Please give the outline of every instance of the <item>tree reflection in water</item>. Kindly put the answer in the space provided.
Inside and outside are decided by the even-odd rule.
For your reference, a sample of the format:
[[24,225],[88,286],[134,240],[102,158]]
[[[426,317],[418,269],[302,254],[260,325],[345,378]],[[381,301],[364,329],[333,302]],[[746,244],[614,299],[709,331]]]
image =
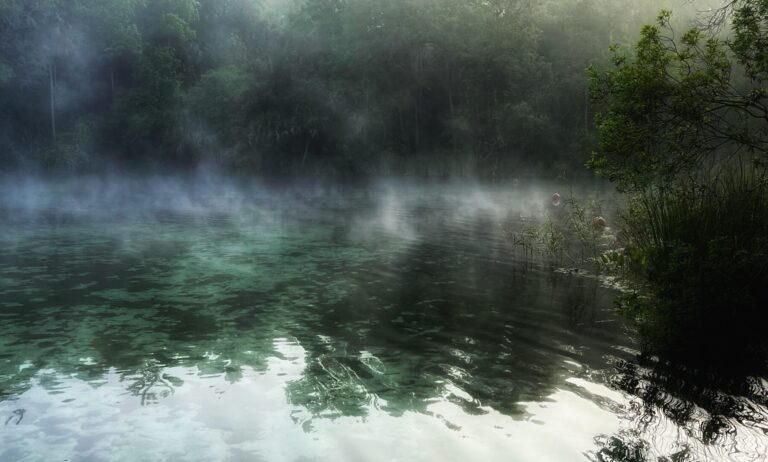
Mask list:
[[666,461],[696,461],[711,457],[715,460],[722,458],[750,461],[763,460],[768,450],[768,382],[761,377],[727,374],[716,371],[703,371],[641,354],[636,362],[618,361],[612,384],[634,398],[625,414],[628,425],[619,434],[611,436],[602,435],[596,439],[600,448],[596,455],[598,461],[640,461],[660,459]]

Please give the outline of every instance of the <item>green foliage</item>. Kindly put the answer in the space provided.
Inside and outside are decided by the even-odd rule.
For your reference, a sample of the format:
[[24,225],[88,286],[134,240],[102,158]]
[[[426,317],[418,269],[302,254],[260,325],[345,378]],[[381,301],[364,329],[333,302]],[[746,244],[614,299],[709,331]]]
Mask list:
[[701,164],[735,152],[748,152],[763,159],[768,151],[768,126],[764,122],[768,113],[765,85],[766,53],[766,2],[761,0],[738,1],[734,15],[732,40],[723,40],[703,30],[691,29],[675,42],[669,11],[661,13],[657,25],[644,26],[640,39],[631,54],[614,48],[614,68],[604,72],[591,68],[589,72],[592,97],[599,110],[596,120],[600,143],[588,165],[600,174],[616,182],[621,189],[638,190],[658,180],[666,180],[697,170]]
[[0,63],[0,86],[11,80],[13,76],[13,71],[11,67],[1,62]]
[[251,87],[250,75],[241,69],[234,67],[225,67],[205,72],[195,86],[189,89],[184,99],[185,115],[186,121],[184,125],[185,138],[200,152],[209,152],[218,156],[222,160],[230,159],[242,141],[238,136],[246,122],[245,105],[246,96]]
[[727,52],[727,44],[714,37],[705,37],[701,30],[692,29],[683,36],[680,45],[674,42],[669,22],[671,12],[665,11],[659,15],[658,24],[643,27],[640,39],[630,56],[618,48],[613,49],[613,69],[603,72],[589,68],[591,97],[600,111],[596,116],[599,144],[588,165],[599,174],[617,183],[621,190],[639,190],[658,180],[664,180],[697,169],[702,161],[725,148],[725,144],[738,144],[745,139],[742,132],[745,127],[731,114],[733,106],[745,102],[732,92],[732,64]]
[[[768,0],[752,0],[743,3],[736,9],[733,20],[734,36],[731,47],[738,60],[745,68],[748,76],[755,82],[764,83],[768,77],[768,29]],[[759,98],[764,99],[766,95],[760,94]]]
[[74,171],[81,170],[90,163],[94,147],[94,122],[87,120],[78,120],[68,131],[61,133],[57,143],[50,146],[42,152],[42,163],[50,168],[62,169],[70,171]]
[[730,3],[733,18],[731,39],[723,40],[710,29],[691,29],[676,41],[669,11],[661,12],[656,25],[645,26],[634,49],[629,53],[614,46],[613,68],[603,72],[590,68],[591,94],[599,110],[596,120],[599,144],[588,165],[599,174],[617,182],[618,188],[634,193],[623,233],[627,244],[622,256],[610,257],[644,283],[644,289],[625,296],[618,302],[626,314],[638,321],[648,345],[665,352],[684,355],[687,360],[704,359],[719,365],[732,354],[755,359],[757,367],[768,357],[768,344],[759,328],[768,322],[768,230],[768,174],[764,166],[768,149],[768,104],[766,91],[768,4],[765,0],[740,0]]
[[183,64],[175,49],[171,47],[158,47],[147,51],[137,75],[142,84],[124,93],[117,103],[117,129],[125,143],[149,149],[154,145],[158,148],[167,148],[177,142],[177,123],[175,119],[179,102]]

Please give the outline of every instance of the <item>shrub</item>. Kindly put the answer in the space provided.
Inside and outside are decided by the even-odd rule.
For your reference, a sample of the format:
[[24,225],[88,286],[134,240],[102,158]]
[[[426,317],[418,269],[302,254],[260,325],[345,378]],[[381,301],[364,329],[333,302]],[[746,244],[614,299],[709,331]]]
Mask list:
[[764,170],[740,165],[722,170],[716,175],[702,175],[690,182],[677,182],[646,189],[634,199],[625,220],[628,245],[625,254],[632,258],[634,273],[644,281],[645,291],[622,297],[619,303],[624,312],[638,321],[641,331],[649,345],[666,353],[683,354],[688,358],[717,359],[739,354],[738,358],[765,358],[768,337],[764,332],[768,319],[768,180]]

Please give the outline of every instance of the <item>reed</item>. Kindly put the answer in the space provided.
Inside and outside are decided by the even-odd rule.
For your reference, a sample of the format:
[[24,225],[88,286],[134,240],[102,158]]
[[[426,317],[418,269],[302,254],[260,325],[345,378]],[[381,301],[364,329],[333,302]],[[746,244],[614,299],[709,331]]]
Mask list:
[[768,340],[762,331],[768,322],[768,172],[757,166],[738,161],[713,173],[702,173],[685,181],[659,185],[647,189],[634,198],[623,223],[629,241],[624,254],[631,256],[633,272],[644,284],[645,290],[621,298],[620,305],[624,311],[638,321],[645,337],[653,347],[669,353],[683,353],[688,357],[697,352],[710,359],[714,356],[737,353],[766,358]]

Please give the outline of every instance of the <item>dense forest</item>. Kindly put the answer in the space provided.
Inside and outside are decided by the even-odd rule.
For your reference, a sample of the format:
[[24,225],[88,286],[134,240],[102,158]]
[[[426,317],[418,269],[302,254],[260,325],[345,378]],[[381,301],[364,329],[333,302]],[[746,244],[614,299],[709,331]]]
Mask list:
[[[5,168],[99,171],[108,168],[166,171],[206,166],[264,175],[445,175],[451,172],[494,178],[530,173],[565,176],[584,175],[583,163],[593,139],[585,70],[589,64],[608,64],[610,43],[628,43],[638,35],[638,25],[652,20],[664,3],[660,1],[569,0],[565,1],[346,0],[1,0],[0,5],[0,164]],[[707,3],[680,3],[688,21]]]

